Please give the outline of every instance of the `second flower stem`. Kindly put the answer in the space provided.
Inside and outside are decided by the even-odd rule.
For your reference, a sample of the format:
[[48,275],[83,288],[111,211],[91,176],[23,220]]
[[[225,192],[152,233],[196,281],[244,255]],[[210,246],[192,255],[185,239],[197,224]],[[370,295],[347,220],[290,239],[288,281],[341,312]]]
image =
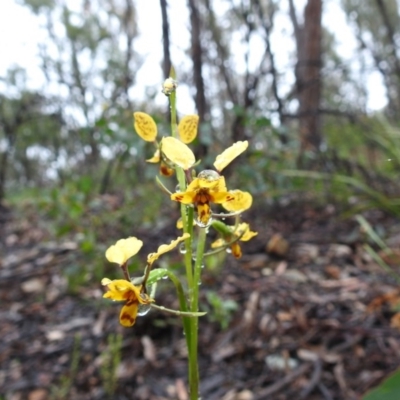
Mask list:
[[[199,396],[199,381],[198,358],[198,317],[194,317],[190,319],[190,329],[191,333],[189,353],[189,376],[190,398],[192,400],[198,400]],[[198,311],[199,297],[199,286],[201,283],[201,271],[203,264],[203,258],[206,239],[206,228],[200,228],[198,237],[196,257],[194,268],[193,281],[193,285],[189,288],[190,294],[190,309],[193,313]]]

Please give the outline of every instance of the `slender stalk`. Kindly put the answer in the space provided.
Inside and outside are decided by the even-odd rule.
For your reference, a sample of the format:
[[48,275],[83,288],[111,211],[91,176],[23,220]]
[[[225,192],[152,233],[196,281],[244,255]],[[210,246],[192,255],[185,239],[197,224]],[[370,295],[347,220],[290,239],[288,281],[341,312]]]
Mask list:
[[[190,321],[191,339],[189,353],[189,378],[190,400],[198,400],[199,392],[199,381],[198,358],[198,317],[193,317]],[[189,288],[191,296],[191,302],[190,307],[192,312],[198,312],[199,294],[199,286],[201,283],[201,271],[203,263],[203,258],[206,239],[206,228],[200,228],[197,245],[196,259],[194,269],[194,279],[193,286]]]
[[127,281],[131,281],[130,275],[127,267],[127,262],[123,263],[120,267],[123,273],[124,277]]
[[177,122],[176,103],[176,93],[175,91],[171,93],[169,97],[170,102],[171,120],[171,133],[173,137],[177,138]]
[[[185,297],[185,296],[182,285],[178,278],[170,271],[168,271],[168,276],[175,286],[177,290],[180,306],[180,310],[185,312],[188,311],[187,304]],[[191,343],[191,331],[190,322],[189,318],[184,317],[183,320],[183,325],[186,339],[187,343]]]
[[[184,258],[185,262],[186,274],[189,288],[193,286],[192,258],[192,253],[191,246],[192,248],[193,220],[193,211],[185,205],[181,204],[181,215],[183,227],[184,232],[190,234],[189,238],[185,240],[185,244],[186,252]],[[176,104],[176,92],[172,92],[169,97],[171,114],[171,133],[173,137],[177,137],[177,121]],[[185,171],[181,168],[176,168],[176,172],[177,178],[179,185],[180,191],[185,191],[186,187]],[[188,216],[186,212],[188,208]]]
[[[189,293],[190,311],[198,308],[198,289],[199,273],[196,273],[197,257],[195,267],[193,272],[192,257],[193,227],[194,212],[192,208],[181,203],[181,215],[184,232],[190,234],[189,238],[185,240],[185,252],[184,256],[186,273]],[[198,357],[198,316],[193,317],[183,317],[183,324],[188,352],[189,363],[188,367],[190,400],[198,400],[199,388]],[[176,106],[176,92],[172,92],[169,97],[171,114],[171,133],[173,137],[177,137]],[[180,190],[185,192],[186,186],[186,182],[185,171],[180,168],[175,168]],[[181,310],[184,312],[187,304],[180,299]],[[201,260],[204,252],[205,237],[204,237],[201,255]],[[194,280],[194,275],[198,277]],[[199,254],[199,246],[197,252]]]

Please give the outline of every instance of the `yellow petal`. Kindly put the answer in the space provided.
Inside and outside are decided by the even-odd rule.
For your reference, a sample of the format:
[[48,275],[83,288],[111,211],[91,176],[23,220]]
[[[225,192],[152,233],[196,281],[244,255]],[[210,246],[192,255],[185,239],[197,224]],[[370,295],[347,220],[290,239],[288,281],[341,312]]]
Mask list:
[[227,192],[226,184],[224,177],[219,175],[216,171],[210,170],[204,170],[198,174],[197,181],[198,181],[197,188],[207,188],[214,192]]
[[230,202],[230,201],[234,201],[234,196],[230,193],[232,192],[217,192],[213,193],[209,193],[209,195],[211,202],[218,204],[224,204]]
[[225,179],[222,175],[218,181],[218,186],[215,188],[214,189],[219,192],[225,192],[227,191],[226,182],[225,184]]
[[258,235],[258,232],[254,232],[249,230],[247,231],[246,231],[240,239],[242,241],[248,241],[254,237],[254,236]]
[[212,211],[211,213],[211,209],[208,203],[199,203],[197,206],[198,219],[202,224],[207,225],[211,217]]
[[242,255],[242,253],[240,245],[239,246],[238,242],[236,242],[231,245],[232,254],[233,254],[235,258],[240,258]]
[[221,238],[218,239],[212,243],[211,244],[211,248],[217,248],[222,247],[224,246],[226,242]]
[[102,285],[105,286],[111,283],[112,281],[108,278],[103,278],[101,282]]
[[197,178],[196,178],[187,186],[186,191],[187,192],[193,192],[197,191],[200,187],[199,183],[199,179]]
[[198,125],[199,117],[198,115],[187,115],[182,118],[179,123],[178,127],[178,131],[181,141],[186,144],[190,143],[196,138],[197,134]]
[[120,265],[124,264],[126,261],[124,252],[119,248],[115,245],[109,247],[106,251],[105,255],[108,261],[111,262],[116,263]]
[[213,164],[217,171],[221,172],[229,163],[247,149],[248,145],[248,141],[238,141],[224,151],[219,155],[217,156],[215,161],[214,164]]
[[238,224],[234,232],[236,236],[244,235],[243,234],[243,233],[249,230],[249,224],[244,222]]
[[173,249],[181,242],[190,237],[190,233],[185,233],[180,237],[179,237],[175,240],[171,241],[170,244],[164,244],[160,246],[159,247],[156,253],[152,253],[148,255],[147,261],[150,265],[151,264],[159,258],[159,256]]
[[108,261],[116,263],[120,265],[124,264],[129,258],[138,253],[143,244],[143,242],[135,237],[131,237],[126,239],[122,239],[116,242],[116,244],[108,248],[105,255]]
[[179,218],[177,222],[176,223],[176,228],[179,229],[183,229],[183,223],[182,218]]
[[258,232],[255,232],[251,231],[248,223],[240,223],[236,228],[234,232],[235,236],[240,238],[241,241],[248,241],[252,238],[258,234]]
[[179,202],[183,204],[191,204],[194,202],[197,195],[196,192],[179,192],[171,195],[171,200]]
[[103,298],[108,298],[114,300],[114,301],[133,300],[140,298],[140,287],[136,287],[130,282],[126,280],[122,279],[114,280],[112,281],[107,278],[103,278],[102,284],[107,286],[108,291],[103,295]]
[[129,304],[128,303],[123,306],[120,313],[120,323],[125,327],[129,327],[133,326],[136,320],[137,315],[138,311],[138,302],[134,302]]
[[232,197],[229,201],[225,202],[222,204],[225,209],[232,212],[237,211],[246,210],[250,208],[252,204],[252,198],[251,194],[247,192],[243,192],[239,190],[231,190],[233,191],[229,191],[229,193]]
[[169,136],[162,139],[160,146],[163,153],[170,161],[185,170],[187,170],[194,165],[195,161],[195,157],[192,151],[188,146],[177,139],[173,137]]
[[157,126],[155,122],[151,116],[143,112],[134,112],[134,127],[138,135],[144,140],[149,142],[153,142],[157,135]]
[[198,183],[198,187],[201,188],[207,188],[218,191],[221,189],[220,184],[224,184],[224,178],[219,175],[217,171],[211,170],[204,170],[199,173],[197,177]]

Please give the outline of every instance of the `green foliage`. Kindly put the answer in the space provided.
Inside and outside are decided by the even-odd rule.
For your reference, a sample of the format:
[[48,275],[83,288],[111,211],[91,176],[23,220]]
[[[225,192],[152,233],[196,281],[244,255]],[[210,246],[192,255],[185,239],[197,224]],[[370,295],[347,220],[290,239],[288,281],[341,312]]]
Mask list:
[[273,128],[260,118],[260,129],[257,119],[248,121],[248,127],[254,136],[252,141],[253,149],[249,162],[238,165],[240,185],[255,194],[259,194],[254,201],[277,201],[303,198],[319,203],[335,202],[341,204],[343,209],[355,214],[368,209],[376,208],[384,210],[394,215],[400,215],[400,182],[398,178],[400,171],[400,129],[392,125],[380,115],[359,117],[353,121],[326,118],[324,128],[326,140],[326,149],[318,154],[306,154],[301,167],[297,156],[299,147],[298,133],[294,130],[286,130]]
[[[369,223],[364,217],[360,215],[356,215],[357,222],[359,223],[368,240],[379,247],[383,254],[390,257],[393,253],[392,249],[390,249]],[[399,272],[391,268],[383,259],[380,254],[373,249],[368,243],[364,243],[364,248],[366,251],[379,266],[400,283],[400,276]]]
[[207,315],[211,322],[217,322],[223,330],[227,328],[232,318],[234,312],[238,309],[238,305],[235,301],[230,299],[226,300],[220,297],[217,292],[211,291],[206,292],[207,301],[210,307],[210,310]]
[[376,388],[372,390],[362,397],[362,400],[398,400],[400,397],[400,369],[399,369],[394,373]]
[[[171,206],[162,191],[153,191],[153,185],[143,184],[132,190],[126,190],[114,195],[101,195],[95,194],[91,177],[83,176],[73,181],[67,182],[63,187],[22,189],[12,195],[10,202],[16,213],[23,215],[30,221],[35,221],[36,227],[47,233],[48,238],[74,242],[78,245],[78,249],[69,255],[69,260],[62,270],[63,275],[67,278],[69,292],[76,293],[91,282],[99,282],[102,277],[116,278],[119,273],[97,254],[104,254],[105,250],[114,241],[113,236],[127,237],[132,235],[133,227],[146,227],[152,224],[162,227],[168,217]],[[140,264],[140,258],[133,260],[131,267],[132,272],[136,271]],[[157,215],[160,209],[165,210],[165,215]]]
[[107,339],[107,348],[102,352],[101,357],[101,364],[100,373],[102,380],[104,389],[109,397],[112,399],[117,387],[117,370],[120,364],[121,360],[122,339],[123,339],[121,334],[110,334]]
[[10,189],[21,186],[40,185],[45,181],[49,163],[53,162],[55,157],[61,145],[59,140],[55,139],[54,134],[60,131],[61,124],[60,115],[56,112],[47,111],[49,99],[45,99],[40,93],[26,91],[24,87],[19,87],[22,71],[10,71],[10,87],[19,91],[16,96],[5,96],[0,94],[0,163],[2,167],[0,173],[0,199],[5,195],[6,185]]
[[60,382],[57,386],[57,384],[53,385],[50,389],[50,398],[53,400],[63,400],[67,398],[70,394],[76,375],[78,371],[80,356],[80,350],[81,338],[79,334],[76,334],[74,338],[74,343],[71,357],[71,361],[69,369],[69,373],[61,377]]

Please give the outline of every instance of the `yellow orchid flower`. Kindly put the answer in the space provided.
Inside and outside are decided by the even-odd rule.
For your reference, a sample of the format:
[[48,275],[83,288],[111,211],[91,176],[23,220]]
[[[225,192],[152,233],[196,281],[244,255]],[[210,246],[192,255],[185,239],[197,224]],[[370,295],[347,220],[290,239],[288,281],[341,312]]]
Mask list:
[[108,261],[122,265],[126,263],[128,259],[137,254],[142,246],[143,242],[135,237],[130,237],[126,239],[121,239],[116,242],[116,244],[109,247],[106,252],[105,255]]
[[107,291],[103,296],[103,298],[108,298],[115,301],[125,301],[120,313],[120,317],[119,317],[121,325],[126,327],[130,327],[134,325],[138,312],[139,304],[149,304],[154,301],[146,294],[142,292],[142,286],[137,287],[130,282],[123,279],[115,280],[111,280],[107,278],[103,278],[101,282],[103,286],[107,286]]
[[171,195],[171,200],[173,200],[185,204],[193,204],[197,207],[198,219],[201,224],[207,225],[210,220],[212,213],[209,203],[224,204],[231,202],[233,203],[233,208],[235,208],[235,199],[244,193],[238,190],[234,191],[229,191],[227,190],[224,177],[219,175],[216,171],[210,170],[203,170],[188,186],[185,192],[178,192]]
[[[102,296],[116,301],[127,301],[120,312],[120,323],[124,326],[128,327],[134,325],[138,312],[139,304],[149,304],[155,300],[146,295],[143,285],[137,286],[125,279],[111,280],[107,278],[103,278],[101,282],[103,286],[107,286],[108,291]],[[143,242],[133,237],[120,240],[106,251],[106,257],[111,262],[115,262],[121,265],[127,262],[127,260],[138,252],[142,246]],[[160,245],[156,253],[150,253],[147,258],[147,262],[149,267],[163,254],[175,248],[181,242],[190,237],[190,234],[186,233],[167,244]]]
[[[232,229],[233,231],[231,235],[224,235],[224,237],[217,240],[212,243],[211,246],[213,248],[225,247],[230,242],[230,248],[235,258],[241,258],[242,254],[241,248],[238,241],[248,241],[252,238],[258,234],[258,232],[254,232],[250,230],[249,224],[245,223],[241,223],[233,230],[234,226]],[[232,243],[231,242],[236,239],[238,239]]]

